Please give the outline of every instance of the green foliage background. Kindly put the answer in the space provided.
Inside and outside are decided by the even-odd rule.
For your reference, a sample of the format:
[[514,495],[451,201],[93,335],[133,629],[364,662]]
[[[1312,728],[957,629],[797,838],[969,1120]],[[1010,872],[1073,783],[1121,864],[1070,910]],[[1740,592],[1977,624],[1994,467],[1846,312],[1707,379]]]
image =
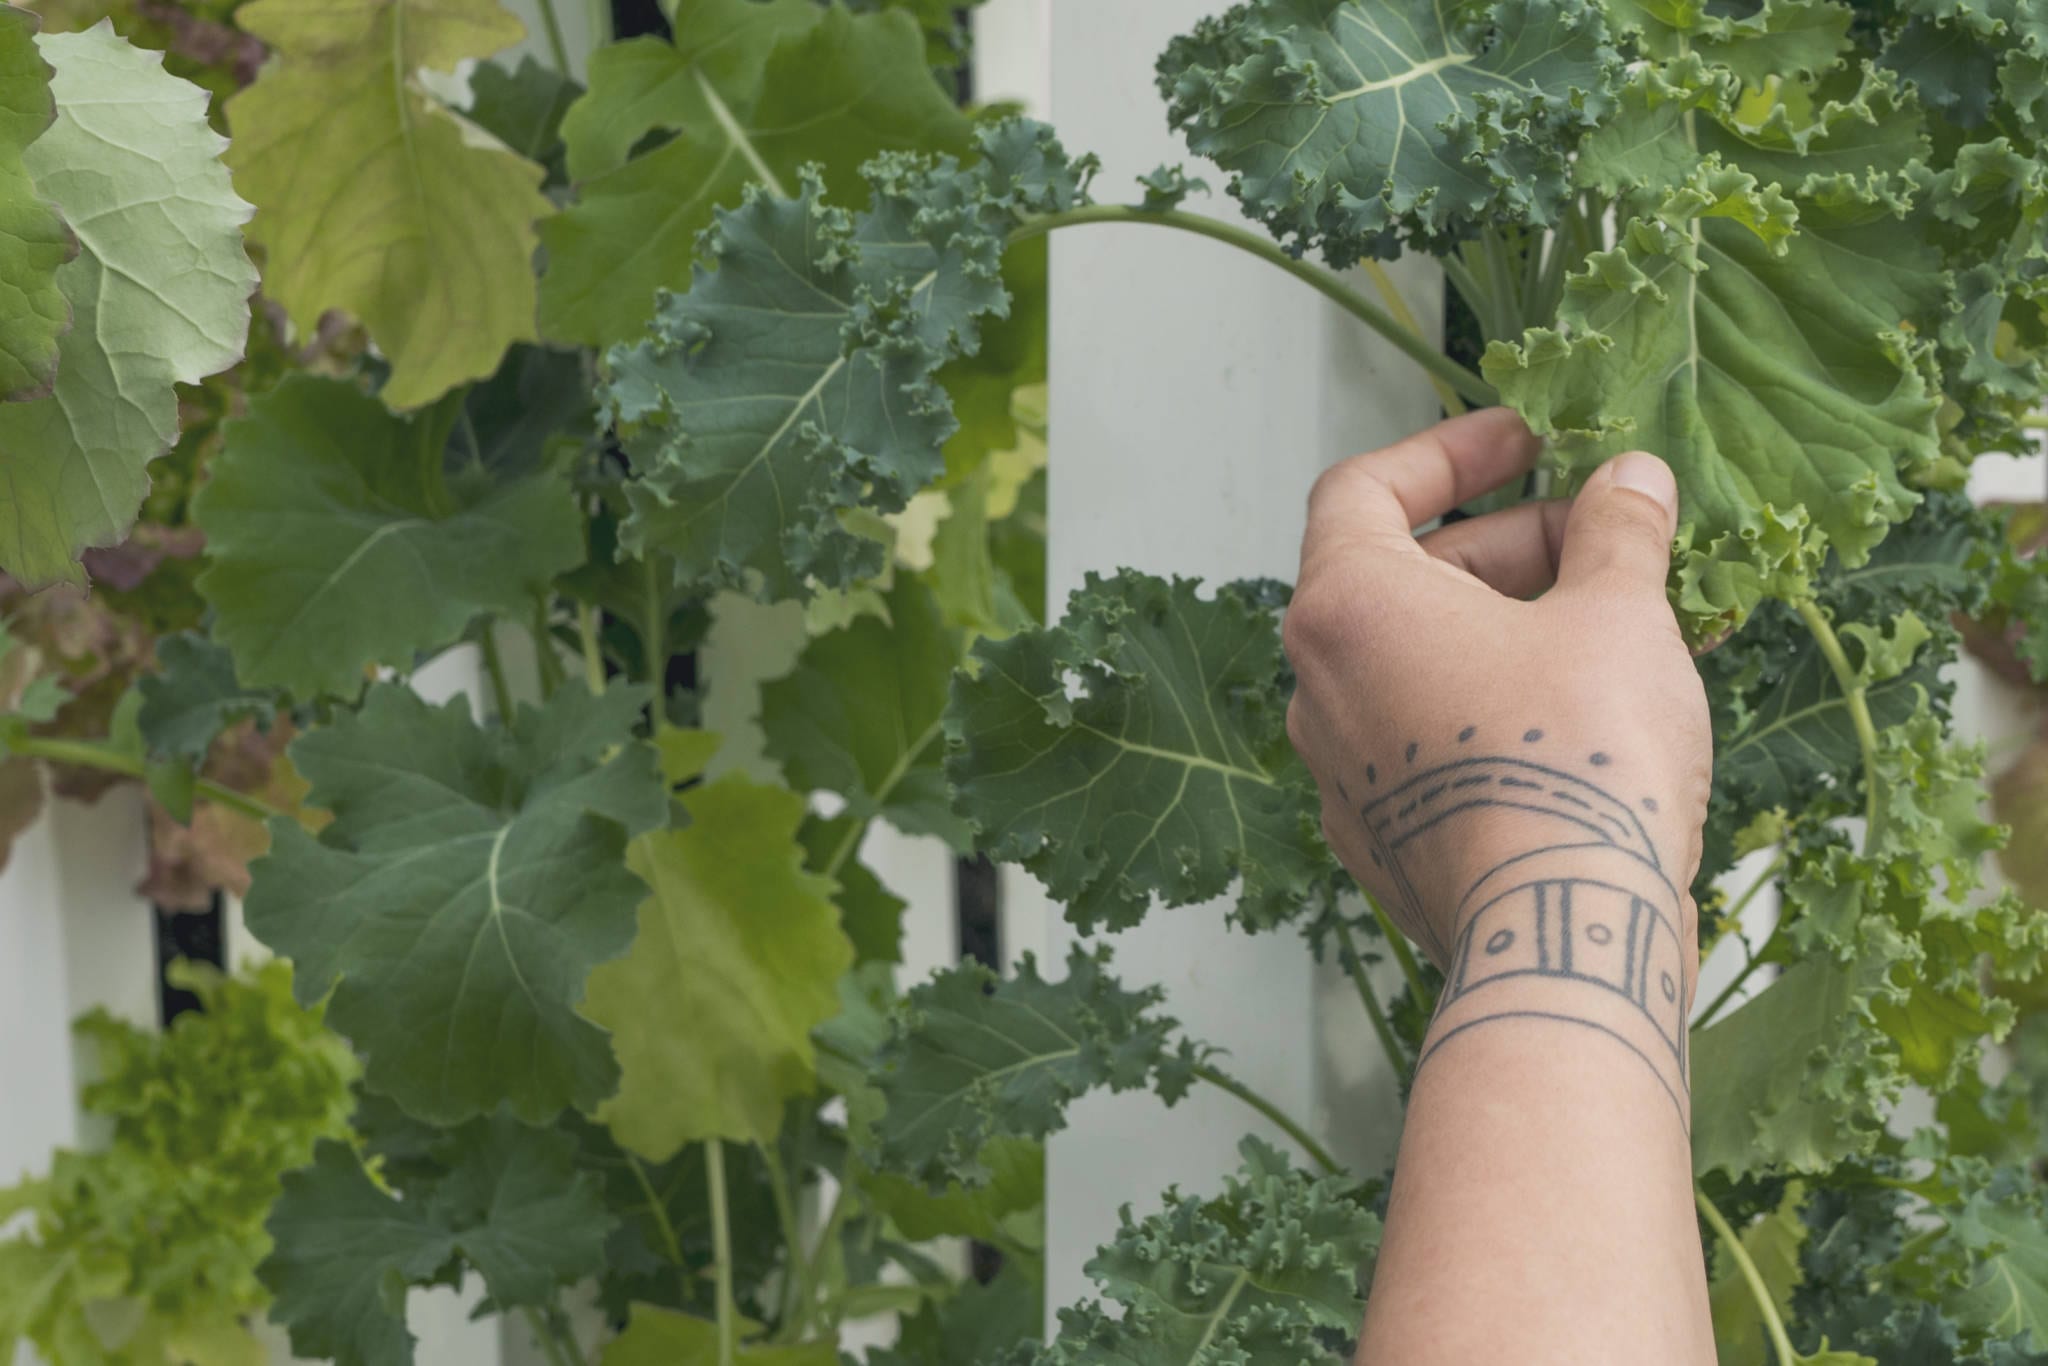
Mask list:
[[[1347,1171],[1097,952],[897,983],[903,904],[859,858],[875,822],[1029,868],[1087,931],[1228,899],[1245,933],[1299,933],[1356,981],[1362,1017],[1405,1078],[1435,987],[1320,843],[1312,783],[1284,739],[1283,584],[1200,585],[1106,564],[1054,615],[1044,601],[1045,235],[1110,220],[1202,234],[1307,280],[1414,358],[1450,408],[1509,402],[1555,455],[1518,496],[1554,496],[1620,449],[1663,454],[1684,493],[1670,589],[1710,690],[1719,756],[1698,897],[1706,951],[1740,956],[1753,997],[1707,1002],[1693,1036],[1696,1174],[1723,1362],[2048,1363],[2046,739],[1998,776],[1948,728],[1949,665],[1965,641],[2023,686],[2048,675],[2048,578],[2040,509],[1975,509],[1959,493],[1973,459],[2029,441],[2048,353],[2048,7],[2014,0],[1251,0],[1174,40],[1157,64],[1163,114],[1252,227],[1183,211],[1202,181],[1163,166],[1125,204],[1094,199],[1094,165],[1040,125],[954,102],[967,37],[945,4],[677,0],[666,33],[602,45],[573,72],[548,5],[543,59],[499,60],[523,27],[495,1],[59,0],[0,13],[0,271],[17,298],[0,339],[0,852],[46,800],[140,781],[153,813],[149,895],[174,908],[244,893],[251,931],[297,967],[207,988],[209,1009],[157,1041],[87,1026],[121,1062],[88,1097],[117,1133],[0,1204],[31,1218],[0,1250],[0,1328],[64,1362],[243,1362],[264,1303],[302,1355],[375,1366],[411,1361],[407,1294],[471,1277],[556,1360],[828,1366],[847,1322],[895,1311],[903,1335],[868,1366],[1337,1360],[1368,1292],[1386,1174]],[[1086,1091],[1150,1089],[1166,1104],[1217,1086],[1287,1133],[1215,1192],[1170,1192],[1088,1263],[1100,1291],[1041,1345],[1043,1142]],[[752,599],[801,604],[807,643],[786,673],[759,686],[761,748],[702,730],[694,650]],[[1478,346],[1475,372],[1333,270],[1411,250],[1437,257]],[[410,675],[457,647],[481,658],[490,705],[423,703]],[[936,1243],[969,1237],[1003,1256],[985,1284],[948,1274]],[[1784,910],[1754,944],[1736,914],[1769,885]],[[1894,1108],[1911,1087],[1933,1094],[1934,1122],[1903,1133]],[[1365,966],[1398,957],[1403,989],[1384,1001]],[[591,1288],[600,1327],[566,1309]]]

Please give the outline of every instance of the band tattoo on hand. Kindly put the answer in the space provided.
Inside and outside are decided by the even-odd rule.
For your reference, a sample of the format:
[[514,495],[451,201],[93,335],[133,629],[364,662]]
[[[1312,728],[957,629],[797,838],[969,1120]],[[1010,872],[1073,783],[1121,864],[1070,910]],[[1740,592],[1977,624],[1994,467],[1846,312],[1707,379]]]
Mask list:
[[[1437,961],[1446,964],[1445,982],[1417,1072],[1454,1039],[1495,1020],[1540,1018],[1607,1034],[1650,1068],[1685,1123],[1688,1000],[1681,942],[1681,900],[1637,811],[1656,813],[1654,797],[1627,803],[1594,779],[1539,760],[1543,731],[1524,731],[1518,753],[1471,752],[1476,726],[1459,731],[1455,757],[1417,769],[1418,744],[1406,745],[1397,775],[1366,765],[1367,792],[1350,799],[1365,827],[1371,856],[1403,903],[1404,923],[1421,928]],[[1460,895],[1449,942],[1424,912],[1412,871],[1444,864],[1474,836],[1474,826],[1505,807],[1520,814],[1507,828],[1525,833],[1523,845],[1482,872]],[[1609,755],[1595,751],[1583,760],[1594,773],[1610,765]]]

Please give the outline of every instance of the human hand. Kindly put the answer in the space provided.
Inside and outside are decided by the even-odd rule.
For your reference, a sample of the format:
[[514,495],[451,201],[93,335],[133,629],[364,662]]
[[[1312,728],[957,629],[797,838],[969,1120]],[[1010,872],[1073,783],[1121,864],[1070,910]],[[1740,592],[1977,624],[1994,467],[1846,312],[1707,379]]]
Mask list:
[[[1526,472],[1539,443],[1509,409],[1467,414],[1326,471],[1312,495],[1297,587],[1284,624],[1286,649],[1299,680],[1287,717],[1291,739],[1319,782],[1325,835],[1346,866],[1457,985],[1456,961],[1468,950],[1476,968],[1530,974],[1598,976],[1631,996],[1682,1053],[1683,1014],[1697,958],[1688,885],[1697,866],[1713,758],[1705,694],[1664,593],[1676,516],[1676,484],[1661,461],[1635,453],[1599,468],[1575,499],[1520,505],[1415,537],[1412,529]],[[1575,941],[1569,888],[1580,898]]]

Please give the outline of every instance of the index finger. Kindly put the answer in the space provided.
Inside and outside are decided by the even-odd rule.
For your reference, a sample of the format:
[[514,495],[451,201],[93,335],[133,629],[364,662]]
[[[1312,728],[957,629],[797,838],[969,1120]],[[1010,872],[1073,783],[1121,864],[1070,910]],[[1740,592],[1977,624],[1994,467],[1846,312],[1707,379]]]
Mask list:
[[1514,410],[1499,406],[1454,417],[1383,449],[1355,456],[1329,468],[1319,477],[1311,494],[1303,550],[1304,561],[1330,545],[1361,537],[1408,537],[1413,529],[1526,472],[1538,454],[1541,444]]

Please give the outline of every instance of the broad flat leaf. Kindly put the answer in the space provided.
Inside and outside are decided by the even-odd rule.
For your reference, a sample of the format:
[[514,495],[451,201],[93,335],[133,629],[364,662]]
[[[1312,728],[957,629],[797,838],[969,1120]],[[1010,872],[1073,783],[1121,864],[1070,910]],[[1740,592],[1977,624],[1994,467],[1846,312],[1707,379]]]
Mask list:
[[404,1287],[433,1279],[454,1252],[446,1229],[430,1208],[395,1199],[374,1185],[346,1144],[326,1139],[316,1149],[312,1166],[287,1174],[267,1227],[276,1244],[259,1273],[274,1297],[270,1318],[289,1327],[294,1353],[335,1361],[344,1366],[382,1366],[413,1361],[412,1339],[403,1319]]
[[1918,500],[1901,475],[1930,468],[1939,457],[1935,379],[1928,337],[1945,302],[1941,277],[1928,249],[1878,209],[1828,223],[1802,209],[1798,232],[1783,236],[1791,206],[1775,189],[1759,192],[1750,176],[1708,162],[1691,186],[1667,198],[1656,214],[1629,221],[1615,250],[1595,253],[1568,281],[1556,328],[1530,328],[1520,345],[1495,341],[1482,368],[1577,477],[1623,449],[1653,449],[1675,468],[1681,488],[1680,573],[1698,581],[1717,564],[1743,566],[1756,580],[1704,628],[1732,626],[1797,565],[1805,549],[1774,534],[1774,520],[1790,513],[1811,520],[1846,566],[1855,567]]
[[294,1352],[353,1366],[382,1366],[413,1361],[412,1339],[404,1324],[409,1288],[441,1282],[462,1265],[478,1271],[494,1308],[551,1305],[560,1288],[598,1270],[611,1224],[595,1177],[575,1168],[576,1142],[568,1133],[529,1129],[500,1115],[465,1126],[435,1143],[434,1160],[445,1175],[430,1185],[395,1195],[372,1181],[353,1152],[332,1140],[320,1143],[311,1166],[288,1175],[267,1227],[276,1244],[259,1273],[276,1298],[270,1316],[288,1327]]
[[[695,0],[677,10],[673,42],[643,37],[602,49],[591,58],[590,88],[564,122],[569,172],[579,186],[579,201],[542,227],[549,265],[540,290],[540,326],[559,340],[601,345],[635,339],[655,310],[657,291],[688,286],[696,239],[719,207],[735,207],[750,184],[783,198],[799,187],[799,168],[815,164],[835,201],[859,202],[859,167],[886,150],[961,152],[968,144],[968,122],[931,76],[915,24],[901,14],[855,15],[802,0]],[[656,132],[671,135],[661,145],[629,159],[631,149]]]
[[807,817],[797,836],[806,850],[807,866],[839,883],[833,899],[839,908],[841,925],[854,949],[857,962],[901,962],[902,921],[907,902],[893,893],[857,856],[858,843],[866,828],[865,823],[842,814],[827,820]]
[[1327,881],[1333,864],[1319,834],[1314,786],[1283,734],[1288,681],[1275,616],[1254,585],[1224,585],[1208,601],[1197,597],[1198,583],[1125,571],[1110,580],[1090,575],[1059,625],[975,645],[976,674],[957,676],[947,714],[948,768],[960,812],[976,824],[985,853],[1029,867],[1079,926],[1127,927],[1143,917],[1156,894],[1172,906],[1210,900],[1242,878],[1234,915],[1250,929],[1275,925],[1304,909]]
[[1358,1274],[1378,1251],[1380,1219],[1343,1195],[1340,1178],[1314,1179],[1291,1169],[1282,1154],[1251,1137],[1239,1144],[1244,1163],[1214,1200],[1168,1191],[1162,1212],[1136,1221],[1125,1207],[1118,1235],[1089,1261],[1086,1271],[1125,1312],[1114,1320],[1090,1303],[1061,1313],[1061,1335],[1045,1358],[1049,1366],[1165,1366],[1169,1363],[1229,1361],[1251,1366],[1293,1366],[1330,1359],[1320,1333],[1354,1334],[1365,1310],[1357,1291]]
[[256,271],[243,250],[240,231],[250,207],[235,195],[219,157],[227,143],[206,124],[206,92],[164,73],[161,54],[135,49],[103,25],[82,33],[40,36],[36,44],[50,65],[59,116],[22,158],[37,193],[57,206],[78,241],[79,253],[56,274],[74,324],[60,339],[54,387],[46,398],[0,405],[0,567],[31,586],[59,579],[84,582],[75,558],[83,548],[111,545],[125,534],[149,487],[148,464],[169,447],[179,430],[175,383],[195,383],[242,356]]
[[733,773],[678,798],[690,817],[688,827],[647,835],[632,846],[628,864],[652,889],[638,913],[638,929],[627,955],[592,972],[584,1014],[610,1030],[622,1075],[618,1093],[596,1112],[622,1145],[658,1162],[668,1159],[685,1143],[712,1137],[766,1142],[780,1131],[785,1099],[815,1088],[812,1029],[838,1012],[837,980],[853,964],[853,950],[840,930],[828,880],[806,872],[796,834],[805,807],[801,796]]
[[986,1185],[971,1186],[949,1179],[943,1192],[935,1195],[920,1182],[890,1173],[862,1172],[859,1185],[874,1208],[889,1218],[904,1237],[915,1242],[951,1235],[988,1240],[1002,1235],[1006,1220],[1041,1209],[1045,1201],[1045,1156],[1042,1142],[1000,1137],[987,1141],[978,1158],[992,1173]]
[[916,1315],[903,1319],[894,1347],[869,1351],[862,1366],[1026,1366],[1033,1362],[1044,1323],[1043,1292],[1035,1274],[1011,1257],[986,1284],[969,1278],[942,1299],[929,1299]]
[[1961,1322],[1995,1339],[2010,1339],[2030,1332],[2035,1343],[2048,1345],[2048,1229],[2043,1228],[2041,1208],[2032,1202],[2017,1200],[2010,1203],[1972,1200],[1971,1219],[1993,1241],[1994,1250],[1979,1262],[1969,1283],[1945,1296],[1944,1307]]
[[264,287],[308,335],[330,308],[359,318],[392,366],[382,397],[395,409],[417,408],[462,382],[490,375],[511,343],[535,340],[534,224],[552,211],[539,189],[544,172],[429,96],[415,79],[420,68],[444,70],[518,42],[524,28],[494,0],[347,0],[311,7],[288,0],[254,0],[234,13],[237,26],[269,43],[274,55],[258,80],[227,103],[236,185],[257,207],[248,235],[265,248]]
[[1157,987],[1128,992],[1106,969],[1107,951],[1091,954],[1077,945],[1071,950],[1065,979],[1047,983],[1027,953],[1013,978],[1000,979],[972,960],[942,971],[906,995],[869,1077],[885,1098],[887,1110],[875,1126],[875,1169],[921,1180],[938,1195],[952,1179],[970,1187],[987,1185],[995,1176],[988,1159],[992,1140],[1019,1137],[1038,1140],[1064,1126],[1064,1111],[1074,1098],[1097,1087],[1118,1091],[1152,1085],[1170,1102],[1183,1095],[1202,1050],[1177,1035],[1177,1022],[1154,1011],[1164,997]]
[[567,113],[584,91],[580,85],[527,53],[511,71],[493,61],[480,64],[469,76],[473,99],[466,116],[522,158],[548,167],[550,183],[562,178],[563,143],[561,128]]
[[1579,132],[1605,116],[1619,65],[1598,6],[1579,0],[1500,0],[1474,7],[1441,0],[1252,0],[1172,41],[1157,66],[1171,125],[1185,133],[1190,149],[1231,171],[1230,192],[1277,236],[1299,248],[1318,246],[1339,267],[1365,256],[1391,257],[1403,242],[1439,250],[1488,220],[1548,224],[1567,189],[1567,156]]
[[825,789],[846,798],[846,815],[860,822],[882,817],[909,834],[934,834],[959,849],[970,844],[970,830],[953,811],[941,763],[944,747],[941,719],[950,675],[960,661],[960,636],[945,627],[932,592],[917,577],[900,572],[886,600],[888,620],[868,616],[810,640],[791,675],[761,685],[761,706],[767,754],[781,764],[788,783],[802,793]]
[[275,697],[269,692],[244,688],[237,682],[232,654],[211,639],[187,631],[156,642],[158,670],[137,680],[142,700],[136,721],[150,753],[202,762],[218,735],[236,721],[253,718],[266,728],[276,716]]
[[248,415],[228,423],[225,446],[194,503],[195,518],[207,534],[212,564],[197,586],[219,614],[212,634],[233,652],[239,675],[247,685],[277,685],[306,700],[324,693],[353,696],[373,663],[410,670],[417,653],[448,645],[480,614],[496,612],[524,618],[553,576],[581,562],[584,554],[579,513],[565,475],[550,470],[500,483],[485,477],[448,480],[445,496],[425,486],[421,465],[437,466],[446,423],[394,416],[349,382],[296,374],[251,404]]
[[1888,980],[1895,967],[1914,958],[1914,946],[1887,923],[1873,915],[1857,936],[1861,954],[1845,964],[1818,952],[1794,964],[1762,993],[1692,1036],[1693,1157],[1696,1174],[1721,1169],[1732,1177],[1773,1172],[1816,1172],[1872,1148],[1905,1081],[1888,1040],[1874,1018],[1873,1003],[1905,994]]
[[12,6],[0,12],[0,283],[4,283],[6,308],[0,319],[0,401],[19,401],[49,394],[58,368],[58,338],[71,322],[70,307],[57,281],[57,271],[78,249],[61,217],[40,197],[25,163],[25,149],[48,129],[56,116],[49,65],[36,46],[37,16]]
[[1762,0],[1761,4],[1731,7],[1700,0],[1607,0],[1606,9],[1616,29],[1634,34],[1646,55],[1668,57],[1690,52],[1730,69],[1747,85],[1758,86],[1775,77],[1821,72],[1833,66],[1847,44],[1853,10],[1838,0]]
[[543,1123],[568,1105],[591,1107],[612,1091],[619,1075],[604,1033],[576,1013],[591,968],[626,949],[642,884],[624,865],[629,837],[662,823],[667,804],[651,750],[630,740],[643,697],[636,689],[613,687],[600,700],[568,684],[542,709],[521,707],[508,730],[476,727],[462,698],[434,708],[401,685],[373,686],[362,708],[295,742],[290,758],[312,785],[307,801],[336,817],[316,839],[288,820],[272,822],[272,853],[256,865],[245,909],[252,934],[298,965],[297,990],[309,1002],[333,990],[328,1019],[366,1058],[366,1083],[422,1118],[448,1124],[507,1105],[520,1118]]
[[[625,1330],[605,1348],[598,1366],[719,1366],[719,1329],[715,1322],[652,1305],[635,1304]],[[816,1342],[782,1346],[738,1346],[731,1358],[735,1366],[839,1366],[840,1358],[834,1342]],[[747,1337],[758,1331],[757,1325],[741,1322]]]
[[749,583],[767,597],[805,596],[813,580],[838,588],[881,570],[884,546],[841,520],[849,508],[894,512],[942,470],[942,446],[956,424],[934,373],[945,361],[978,348],[978,320],[1009,305],[997,266],[1004,237],[1020,216],[1082,203],[1093,161],[1071,162],[1044,126],[1014,119],[981,131],[982,161],[963,171],[949,157],[928,161],[887,154],[869,168],[875,203],[854,218],[822,205],[816,178],[806,180],[796,201],[753,194],[740,210],[721,214],[696,263],[692,289],[662,304],[647,342],[608,352],[604,390],[640,478],[627,487],[633,511],[620,536],[629,555],[660,548],[676,558],[681,583]]

